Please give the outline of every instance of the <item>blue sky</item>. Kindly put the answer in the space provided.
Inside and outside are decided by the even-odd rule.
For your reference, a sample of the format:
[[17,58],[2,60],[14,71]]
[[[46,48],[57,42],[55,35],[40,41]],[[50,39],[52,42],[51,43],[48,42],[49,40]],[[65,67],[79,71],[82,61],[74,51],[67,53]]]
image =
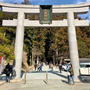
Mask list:
[[[70,4],[75,4],[79,3],[88,2],[90,3],[90,0],[30,0],[30,4],[35,5],[57,5]],[[1,2],[10,3],[18,3],[19,4],[25,0],[0,0]],[[78,15],[83,18],[83,19],[87,17],[90,21],[90,10],[88,13],[83,15]]]
[[[72,4],[84,2],[90,1],[90,0],[30,0],[30,3],[34,5],[38,5],[45,4],[46,5],[47,4],[51,5],[52,3],[52,5],[61,4]],[[0,1],[8,3],[20,3],[24,1],[25,0],[0,0]]]

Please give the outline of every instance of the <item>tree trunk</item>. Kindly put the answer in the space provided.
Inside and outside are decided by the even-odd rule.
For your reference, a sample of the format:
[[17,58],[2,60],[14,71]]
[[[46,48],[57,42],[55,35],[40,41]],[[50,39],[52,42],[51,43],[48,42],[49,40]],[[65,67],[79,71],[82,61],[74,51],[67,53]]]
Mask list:
[[55,56],[53,56],[53,65],[55,65]]
[[23,52],[23,66],[26,71],[30,70],[29,69],[29,66],[27,62],[27,53],[25,52]]

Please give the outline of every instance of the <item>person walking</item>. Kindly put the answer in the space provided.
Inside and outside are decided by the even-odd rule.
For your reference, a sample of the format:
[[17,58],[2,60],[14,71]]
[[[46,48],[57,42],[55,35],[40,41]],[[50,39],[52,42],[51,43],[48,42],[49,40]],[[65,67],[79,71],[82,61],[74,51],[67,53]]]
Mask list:
[[63,65],[59,64],[59,70],[61,74],[62,72],[62,66]]
[[9,63],[8,63],[5,68],[3,73],[6,74],[6,82],[10,82],[10,74],[12,74],[13,70],[12,64],[11,66]]
[[74,74],[72,66],[72,65],[71,63],[70,68],[69,70],[70,74],[69,78],[68,78],[70,82],[68,83],[70,84],[74,84]]
[[70,84],[70,72],[68,70],[67,72],[68,84]]
[[37,69],[37,64],[36,62],[34,66],[36,72]]
[[38,67],[39,71],[42,71],[43,62],[41,62],[39,68]]
[[70,71],[69,73],[70,65],[68,64],[66,65],[66,69],[68,81],[69,85],[70,83]]

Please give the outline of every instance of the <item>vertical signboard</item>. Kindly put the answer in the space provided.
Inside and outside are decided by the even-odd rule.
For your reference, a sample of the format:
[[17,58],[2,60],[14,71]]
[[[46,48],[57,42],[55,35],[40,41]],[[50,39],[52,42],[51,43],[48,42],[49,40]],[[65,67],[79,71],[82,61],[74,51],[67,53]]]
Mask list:
[[52,22],[52,6],[50,5],[40,5],[40,24],[51,24]]

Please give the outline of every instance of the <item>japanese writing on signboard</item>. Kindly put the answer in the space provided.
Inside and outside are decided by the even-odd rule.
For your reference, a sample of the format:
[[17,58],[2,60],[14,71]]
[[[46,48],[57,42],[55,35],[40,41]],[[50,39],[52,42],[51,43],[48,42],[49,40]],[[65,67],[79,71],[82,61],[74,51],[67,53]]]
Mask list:
[[48,10],[46,8],[44,11],[44,21],[47,21],[48,19]]

